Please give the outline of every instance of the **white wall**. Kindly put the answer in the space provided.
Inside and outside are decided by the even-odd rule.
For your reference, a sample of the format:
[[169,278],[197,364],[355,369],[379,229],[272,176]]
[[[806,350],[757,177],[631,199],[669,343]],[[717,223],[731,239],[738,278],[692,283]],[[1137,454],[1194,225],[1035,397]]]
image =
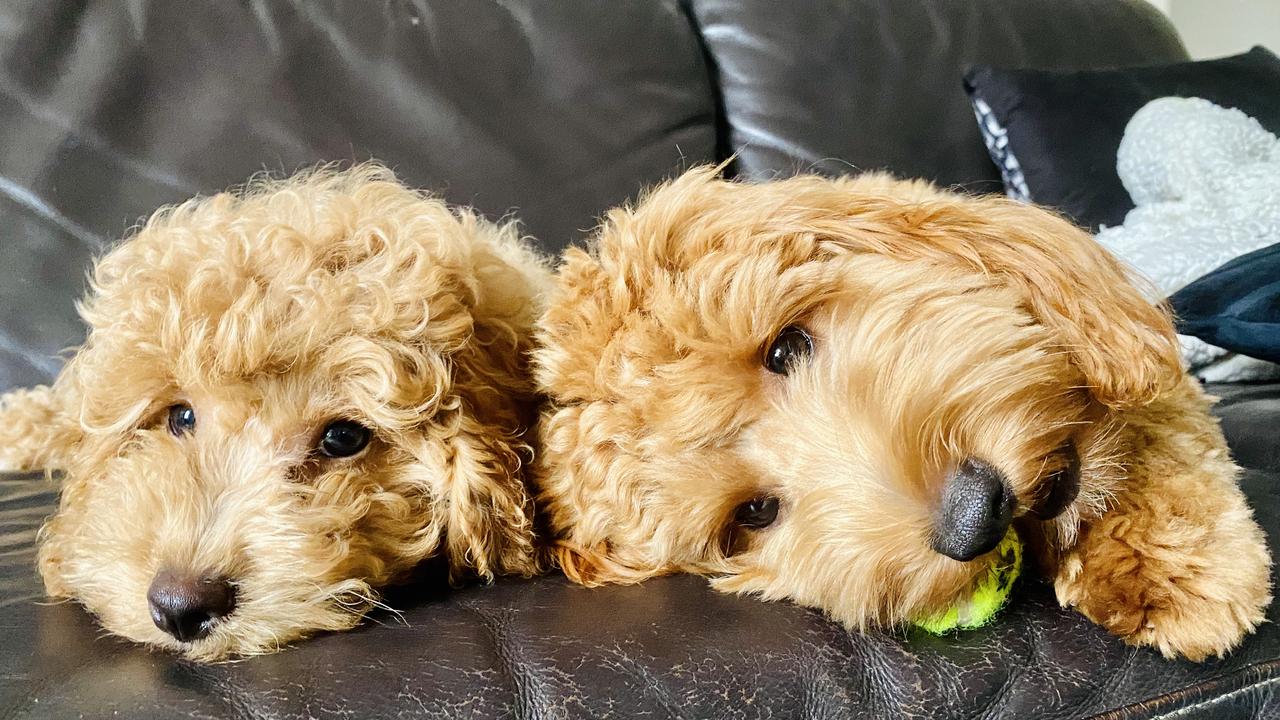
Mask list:
[[1280,0],[1148,0],[1169,16],[1182,37],[1192,57],[1198,59],[1230,55],[1245,51],[1255,45],[1262,45],[1280,55]]

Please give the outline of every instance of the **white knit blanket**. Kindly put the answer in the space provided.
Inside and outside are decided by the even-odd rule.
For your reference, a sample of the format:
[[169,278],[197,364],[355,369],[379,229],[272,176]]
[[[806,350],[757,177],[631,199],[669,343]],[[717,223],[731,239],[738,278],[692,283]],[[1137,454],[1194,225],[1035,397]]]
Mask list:
[[[1233,258],[1280,241],[1280,140],[1240,110],[1223,108],[1204,99],[1168,97],[1151,101],[1129,121],[1117,155],[1118,175],[1136,205],[1121,226],[1101,229],[1096,240],[1152,280],[1163,298]],[[1208,382],[1280,378],[1280,365],[1232,353],[1189,336],[1179,336],[1190,372]]]

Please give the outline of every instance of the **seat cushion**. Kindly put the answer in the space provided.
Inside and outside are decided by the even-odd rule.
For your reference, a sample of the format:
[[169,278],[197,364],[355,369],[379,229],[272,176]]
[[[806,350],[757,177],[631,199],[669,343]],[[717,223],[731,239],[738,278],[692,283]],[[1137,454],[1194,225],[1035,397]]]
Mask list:
[[[1183,708],[1214,711],[1207,716],[1270,717],[1280,711],[1280,694],[1266,691],[1280,683],[1280,606],[1272,605],[1265,625],[1230,657],[1201,664],[1164,660],[1152,650],[1130,648],[1074,612],[1058,607],[1050,585],[1031,576],[1021,580],[1000,619],[986,628],[938,638],[922,631],[851,633],[810,609],[715,593],[700,577],[658,578],[638,586],[583,589],[556,575],[445,592],[442,582],[430,576],[387,599],[401,613],[378,612],[355,631],[320,636],[273,655],[212,666],[197,665],[105,635],[76,604],[44,604],[33,566],[34,529],[52,506],[55,488],[40,478],[0,475],[0,510],[6,543],[0,558],[0,703],[7,717],[274,717],[641,717],[753,718],[758,717],[1090,717],[1109,712],[1123,718],[1153,718]],[[1247,470],[1242,483],[1274,549],[1280,541],[1280,470]],[[1280,392],[1254,417],[1261,427],[1280,421]]]
[[1244,467],[1272,473],[1280,473],[1280,443],[1277,439],[1276,427],[1280,420],[1280,383],[1241,383],[1209,385],[1207,391],[1220,399],[1213,411],[1218,416],[1236,462]]

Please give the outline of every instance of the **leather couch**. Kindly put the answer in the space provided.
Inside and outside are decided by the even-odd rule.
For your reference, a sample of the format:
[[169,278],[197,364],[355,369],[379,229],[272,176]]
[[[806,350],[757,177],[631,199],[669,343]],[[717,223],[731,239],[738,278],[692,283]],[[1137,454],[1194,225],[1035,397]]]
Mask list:
[[[999,187],[960,87],[960,71],[967,62],[1064,67],[1123,65],[1185,58],[1184,47],[1163,17],[1141,0],[615,0],[296,0],[208,1],[10,0],[0,5],[0,389],[48,381],[59,367],[58,352],[83,337],[74,309],[91,256],[158,205],[232,185],[258,170],[286,171],[322,160],[383,159],[410,181],[498,217],[514,210],[549,252],[581,239],[602,210],[688,165],[735,156],[729,171],[759,179],[802,170],[837,173],[878,167],[984,192]],[[998,623],[943,639],[914,632],[851,634],[808,609],[713,593],[696,577],[673,577],[626,588],[580,589],[555,576],[445,592],[432,569],[388,599],[403,615],[377,614],[354,632],[321,636],[269,657],[202,667],[107,636],[74,604],[46,604],[33,565],[35,531],[55,503],[56,486],[35,475],[0,475],[0,717],[546,717],[1280,717],[1280,630],[1273,620],[1227,658],[1196,665],[1128,647],[1057,604],[1044,582],[1026,578]],[[1245,473],[1243,483],[1275,547],[1280,541],[1280,385],[1220,386],[1218,412]]]

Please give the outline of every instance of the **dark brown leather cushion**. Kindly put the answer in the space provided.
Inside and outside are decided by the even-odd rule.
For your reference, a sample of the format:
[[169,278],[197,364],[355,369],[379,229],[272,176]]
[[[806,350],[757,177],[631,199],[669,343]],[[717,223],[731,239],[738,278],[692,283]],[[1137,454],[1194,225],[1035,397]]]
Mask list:
[[[1272,605],[1266,625],[1227,659],[1200,664],[1164,661],[1154,651],[1131,649],[1073,612],[1059,608],[1048,585],[1034,578],[1023,579],[996,624],[942,639],[919,632],[854,634],[813,612],[791,605],[714,593],[700,577],[656,579],[639,586],[582,589],[557,576],[445,592],[437,580],[398,590],[390,600],[404,617],[380,613],[356,631],[304,641],[282,653],[231,664],[199,666],[107,636],[74,604],[44,605],[32,565],[34,529],[54,501],[54,489],[37,477],[0,478],[6,546],[0,556],[0,601],[4,608],[0,662],[0,707],[10,716],[166,717],[176,715],[259,718],[331,717],[348,711],[359,717],[657,717],[724,718],[785,717],[957,717],[1076,718],[1129,708],[1116,718],[1156,717],[1178,708],[1197,707],[1191,717],[1273,717],[1280,709],[1273,687],[1280,669],[1280,606]],[[1234,438],[1274,439],[1272,430],[1280,418],[1280,385],[1211,388],[1229,397],[1218,408]],[[1280,467],[1249,468],[1242,483],[1274,549],[1280,540]],[[1236,449],[1243,463],[1258,459]]]

